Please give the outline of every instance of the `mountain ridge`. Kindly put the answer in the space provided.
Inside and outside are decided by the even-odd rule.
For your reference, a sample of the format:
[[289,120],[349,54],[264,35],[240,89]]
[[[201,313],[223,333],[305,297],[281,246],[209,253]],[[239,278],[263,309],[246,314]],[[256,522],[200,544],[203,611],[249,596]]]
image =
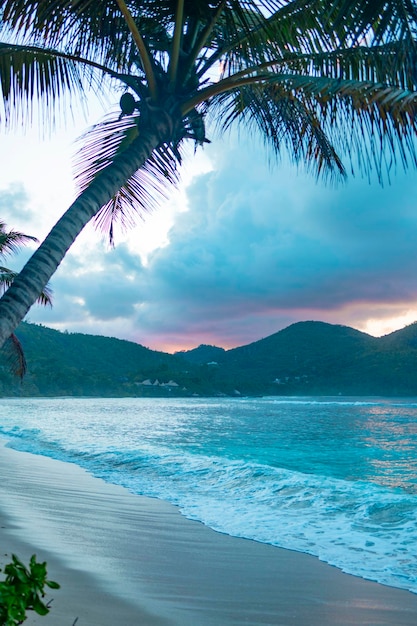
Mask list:
[[0,394],[16,396],[161,396],[318,395],[417,395],[417,322],[379,338],[347,326],[316,321],[306,321],[293,324],[269,336],[245,345],[226,350],[220,347],[203,344],[195,348],[171,354],[155,351],[130,341],[98,335],[62,332],[35,324],[22,323],[16,331],[25,351],[28,363],[28,373],[21,385],[13,379],[4,360],[0,363]]

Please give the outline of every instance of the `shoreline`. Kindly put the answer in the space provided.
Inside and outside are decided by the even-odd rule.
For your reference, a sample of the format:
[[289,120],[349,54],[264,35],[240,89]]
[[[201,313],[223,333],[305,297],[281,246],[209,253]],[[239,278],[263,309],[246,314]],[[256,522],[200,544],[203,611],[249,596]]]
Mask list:
[[0,519],[2,543],[1,564],[8,562],[12,551],[26,563],[32,554],[48,562],[48,577],[61,585],[61,590],[48,590],[46,600],[53,598],[51,612],[44,618],[31,613],[25,624],[32,625],[71,626],[78,617],[77,626],[237,626],[241,624],[285,626],[348,626],[352,625],[395,626],[414,626],[417,622],[417,594],[372,582],[346,574],[312,556],[218,533],[198,522],[188,520],[172,505],[163,501],[131,494],[127,490],[93,477],[77,465],[10,449],[2,445],[0,449]]

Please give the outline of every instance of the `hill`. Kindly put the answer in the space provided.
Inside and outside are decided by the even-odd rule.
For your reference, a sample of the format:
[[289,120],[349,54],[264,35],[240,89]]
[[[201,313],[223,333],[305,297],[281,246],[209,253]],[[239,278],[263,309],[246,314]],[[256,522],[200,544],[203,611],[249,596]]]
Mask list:
[[[381,338],[376,338],[349,327],[312,321],[296,323],[268,337],[244,346],[217,354],[218,369],[229,381],[231,387],[242,388],[248,393],[288,394],[395,395],[417,395],[417,323]],[[187,359],[187,351],[181,354]]]
[[[11,376],[5,363],[0,367],[0,394],[52,396],[57,395],[96,396],[164,395],[183,392],[196,393],[202,391],[197,372],[184,360],[177,356],[151,350],[133,342],[113,338],[76,333],[61,332],[34,324],[22,323],[16,333],[23,347],[28,365],[28,372],[21,384]],[[210,391],[204,386],[204,392]]]
[[24,348],[28,363],[28,372],[22,384],[12,377],[4,360],[0,365],[0,395],[49,396],[71,395],[78,396],[124,396],[261,395],[376,395],[417,396],[417,323],[379,339],[349,327],[312,321],[296,323],[266,338],[231,350],[205,345],[173,355],[151,350],[135,343],[113,338],[75,333],[64,333],[37,325],[22,323],[16,332]]
[[187,361],[197,364],[206,364],[212,362],[216,362],[223,359],[224,355],[226,351],[222,348],[204,344],[202,344],[196,348],[186,351],[181,351],[176,353],[177,355],[185,357]]

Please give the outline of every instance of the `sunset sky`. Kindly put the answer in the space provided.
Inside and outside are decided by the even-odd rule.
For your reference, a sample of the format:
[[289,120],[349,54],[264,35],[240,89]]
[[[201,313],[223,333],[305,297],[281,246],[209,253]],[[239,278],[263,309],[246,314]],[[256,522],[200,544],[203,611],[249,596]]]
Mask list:
[[[215,141],[185,164],[182,188],[156,212],[128,233],[117,232],[115,249],[111,249],[93,225],[87,226],[53,278],[54,308],[32,307],[28,320],[62,330],[112,336],[132,340],[154,349],[172,351],[209,343],[227,348],[248,343],[274,333],[296,321],[318,320],[347,325],[375,335],[385,334],[417,320],[417,171],[392,171],[391,183],[381,187],[375,177],[369,182],[359,176],[335,187],[316,181],[314,177],[285,163],[269,164],[267,151],[248,137],[231,135]],[[0,162],[0,218],[10,226],[42,239],[75,197],[71,167],[74,139],[93,121],[98,121],[97,115],[87,120],[78,118],[49,139],[40,138],[36,129],[26,133],[3,135]],[[22,256],[7,259],[8,266],[18,270],[30,253],[29,247]]]

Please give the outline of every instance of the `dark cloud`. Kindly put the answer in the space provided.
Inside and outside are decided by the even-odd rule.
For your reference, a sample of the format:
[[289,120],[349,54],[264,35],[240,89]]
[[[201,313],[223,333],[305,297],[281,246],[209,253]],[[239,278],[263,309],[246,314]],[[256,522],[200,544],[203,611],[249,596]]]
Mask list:
[[30,318],[34,321],[48,316],[49,323],[64,325],[68,329],[74,328],[79,329],[81,324],[90,323],[99,327],[100,323],[115,320],[119,318],[128,319],[134,315],[136,302],[141,299],[139,274],[144,270],[139,257],[130,253],[124,244],[115,249],[108,251],[101,245],[96,245],[85,251],[81,257],[79,253],[69,253],[50,283],[54,292],[54,306],[49,312],[38,309],[31,309]]
[[222,323],[224,319],[244,319],[249,315],[263,316],[266,311],[317,310],[335,309],[356,302],[386,302],[417,297],[415,241],[417,233],[417,212],[412,191],[416,182],[416,174],[399,174],[391,186],[384,188],[361,179],[354,179],[336,189],[328,188],[286,166],[272,170],[267,168],[262,153],[242,148],[216,153],[219,169],[198,179],[189,190],[190,212],[180,215],[170,234],[171,246],[155,252],[148,270],[157,285],[157,292],[176,317],[179,310],[188,310],[188,316],[179,323],[203,318]]

